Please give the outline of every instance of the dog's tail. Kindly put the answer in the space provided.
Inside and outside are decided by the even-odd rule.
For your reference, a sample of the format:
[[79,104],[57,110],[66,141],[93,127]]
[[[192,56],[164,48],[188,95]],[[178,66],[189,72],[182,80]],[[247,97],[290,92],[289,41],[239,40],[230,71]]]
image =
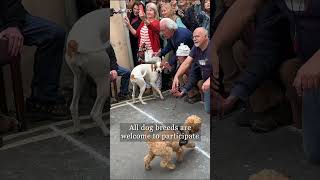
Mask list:
[[146,70],[143,75],[137,75],[131,74],[130,78],[133,82],[134,81],[138,78],[144,78],[147,73]]

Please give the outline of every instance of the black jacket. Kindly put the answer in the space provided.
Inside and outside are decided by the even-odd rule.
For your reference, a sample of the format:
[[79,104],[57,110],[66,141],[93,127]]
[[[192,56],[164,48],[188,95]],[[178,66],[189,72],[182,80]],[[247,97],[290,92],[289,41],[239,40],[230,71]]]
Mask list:
[[118,66],[116,56],[113,48],[111,44],[110,43],[110,47],[109,45],[106,50],[108,55],[110,59],[110,71],[115,70],[117,71],[118,70]]
[[1,0],[0,3],[0,32],[8,27],[17,27],[21,29],[23,25],[25,20],[25,16],[27,12],[23,6],[21,2],[21,0]]

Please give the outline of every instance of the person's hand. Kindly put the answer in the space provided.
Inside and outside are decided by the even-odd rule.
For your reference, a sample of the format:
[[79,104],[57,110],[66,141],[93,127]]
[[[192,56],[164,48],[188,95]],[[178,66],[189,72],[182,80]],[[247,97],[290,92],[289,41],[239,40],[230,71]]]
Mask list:
[[166,62],[165,61],[164,68],[169,70],[170,72],[172,68],[171,66],[168,62]]
[[2,38],[4,37],[8,39],[8,53],[12,56],[16,56],[20,53],[22,53],[23,47],[24,38],[20,31],[17,27],[9,27],[1,32],[0,33],[0,38]]
[[139,17],[143,20],[147,19],[146,18],[145,13],[143,11],[139,11]]
[[184,11],[180,9],[179,8],[177,12],[180,17],[184,17]]
[[111,81],[115,80],[117,78],[118,74],[116,70],[112,70],[111,72],[110,70],[110,77]]
[[162,61],[162,65],[164,68],[165,69],[171,70],[171,65],[166,61]]
[[171,91],[173,92],[178,91],[179,85],[179,81],[178,77],[175,76],[173,80],[172,87]]
[[152,57],[159,57],[161,53],[160,49],[158,52],[154,52],[152,53]]
[[124,17],[124,22],[127,27],[131,26],[130,25],[130,22],[127,16]]
[[180,97],[184,96],[184,93],[177,90],[173,91],[171,91],[172,95],[176,97]]
[[315,55],[301,67],[298,71],[295,79],[293,85],[296,89],[299,96],[302,96],[304,90],[309,89],[317,89],[319,88],[320,78],[320,59],[316,58],[317,55]]
[[202,88],[203,93],[204,92],[210,89],[210,77],[203,83]]

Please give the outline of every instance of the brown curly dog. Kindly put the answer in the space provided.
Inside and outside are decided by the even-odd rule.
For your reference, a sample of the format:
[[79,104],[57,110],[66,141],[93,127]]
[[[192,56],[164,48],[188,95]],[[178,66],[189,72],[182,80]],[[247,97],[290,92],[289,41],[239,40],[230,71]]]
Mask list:
[[[200,131],[201,123],[201,118],[195,115],[190,115],[186,120],[183,126],[180,126],[179,130],[173,130],[163,131],[158,134],[160,138],[154,138],[147,139],[147,143],[149,148],[148,154],[144,157],[144,161],[145,169],[147,170],[151,169],[150,163],[156,156],[160,156],[161,160],[160,165],[161,167],[170,169],[171,170],[175,169],[175,164],[171,162],[174,151],[176,154],[177,161],[181,162],[183,159],[183,151],[184,151],[183,147],[190,148],[195,148],[195,143],[190,140],[186,140],[183,138],[178,138],[182,136],[176,136],[179,135],[192,135]],[[172,137],[170,138],[161,138],[162,137]]]

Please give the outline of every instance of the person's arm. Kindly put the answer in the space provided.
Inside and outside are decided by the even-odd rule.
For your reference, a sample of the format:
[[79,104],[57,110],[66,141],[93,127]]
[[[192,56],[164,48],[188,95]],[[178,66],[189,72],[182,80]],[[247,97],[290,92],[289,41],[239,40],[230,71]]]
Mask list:
[[152,21],[152,22],[148,24],[146,22],[146,26],[147,24],[148,29],[152,30],[154,33],[159,34],[160,34],[160,22],[157,20],[156,20]]
[[117,71],[118,70],[118,66],[116,56],[113,48],[111,44],[110,46],[108,46],[106,50],[110,59],[110,71],[115,70]]
[[127,26],[129,30],[132,34],[132,35],[136,36],[137,34],[137,30],[134,29],[131,25],[132,24],[128,24]]
[[169,41],[168,41],[166,46],[161,50],[159,57],[163,57],[164,56],[173,49],[172,43]]
[[296,77],[293,84],[296,89],[299,96],[302,96],[304,90],[309,89],[319,89],[320,83],[320,49],[298,70]]
[[214,34],[212,39],[214,39],[213,46],[217,52],[224,46],[226,46],[232,44],[237,38],[249,21],[264,4],[264,3],[269,0],[238,0],[234,2],[234,3],[228,10],[220,22]]
[[270,0],[236,0],[233,4],[228,10],[220,22],[212,38],[212,43],[210,57],[212,64],[214,77],[217,78],[219,77],[219,60],[218,55],[221,49],[226,46],[233,44],[249,21],[255,15],[259,8],[263,6],[265,2]]
[[189,92],[192,88],[196,86],[198,81],[202,79],[201,72],[199,65],[195,63],[192,63],[191,68],[189,72],[188,80],[187,82],[181,89],[182,92],[185,93]]
[[[2,9],[3,8],[5,9],[0,11],[3,12],[0,14],[4,17],[5,21],[4,23],[5,27],[5,28],[12,27],[17,27],[20,31],[25,21],[25,18],[26,12],[22,4],[21,5],[21,1],[17,1],[13,3],[12,2],[10,6],[8,0],[2,0],[1,5]],[[3,13],[5,14],[2,14]]]
[[130,23],[129,19],[127,18],[129,17],[124,17],[124,22],[129,30],[132,34],[132,35],[136,36],[137,32],[132,26]]
[[188,56],[185,60],[180,66],[177,72],[176,73],[175,78],[177,78],[177,79],[183,75],[184,73],[185,75],[186,70],[189,69],[190,65],[191,66],[193,59],[191,56]]
[[180,66],[177,72],[174,77],[172,85],[172,90],[171,88],[172,93],[177,93],[177,91],[179,87],[179,79],[186,71],[190,66],[192,64],[193,58],[190,56],[188,56],[185,60]]
[[8,0],[3,0],[5,1],[1,1],[1,10],[0,14],[1,20],[0,24],[2,25],[0,34],[0,38],[4,37],[8,39],[8,53],[12,56],[16,56],[23,51],[24,38],[21,32],[21,30],[25,20],[25,16],[26,12],[20,1],[11,2],[11,4],[9,4]]

